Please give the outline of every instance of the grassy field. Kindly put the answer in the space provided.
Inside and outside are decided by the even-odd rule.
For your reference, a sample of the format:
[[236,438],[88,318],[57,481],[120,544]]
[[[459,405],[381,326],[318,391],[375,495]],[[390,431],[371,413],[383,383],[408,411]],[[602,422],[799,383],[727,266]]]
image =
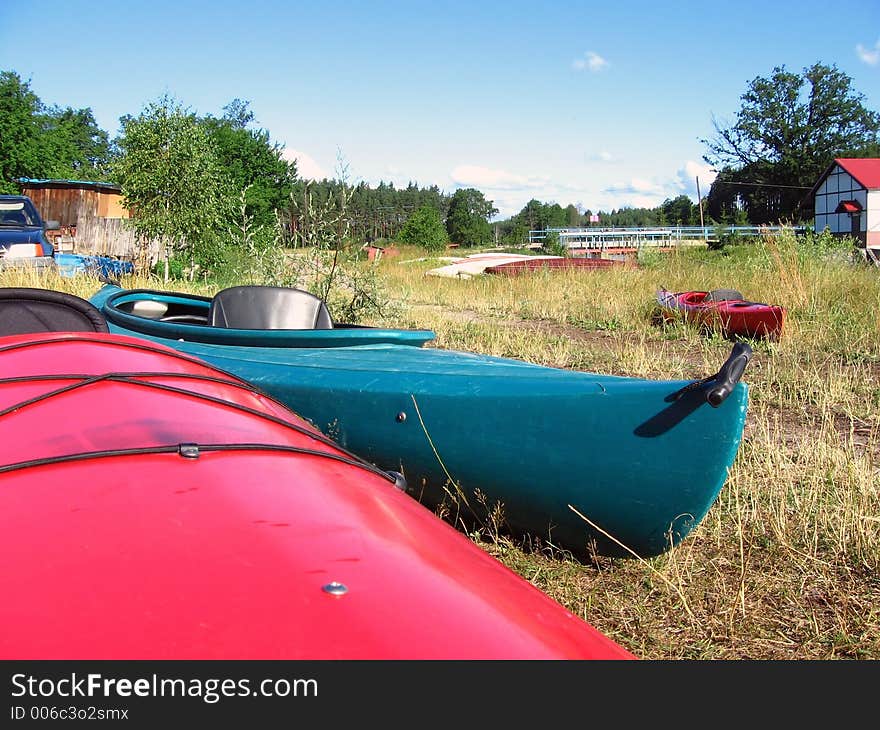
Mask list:
[[[393,306],[367,323],[434,329],[436,346],[518,358],[550,366],[652,378],[699,378],[714,372],[730,352],[731,342],[682,325],[660,327],[652,323],[655,292],[661,285],[673,290],[735,288],[751,299],[782,304],[790,311],[785,333],[777,343],[752,342],[755,354],[744,376],[751,393],[744,439],[722,494],[702,523],[674,550],[651,560],[597,558],[587,565],[544,545],[514,541],[503,531],[503,509],[498,524],[468,534],[475,542],[572,611],[644,659],[880,659],[880,271],[821,241],[804,244],[787,234],[751,245],[644,255],[638,268],[559,272],[459,280],[424,277],[425,270],[440,264],[416,249],[402,249],[399,256],[360,266],[375,266],[387,299]],[[0,286],[45,286],[89,297],[101,284],[94,279],[0,273]],[[212,293],[211,287],[132,279],[122,284]]]

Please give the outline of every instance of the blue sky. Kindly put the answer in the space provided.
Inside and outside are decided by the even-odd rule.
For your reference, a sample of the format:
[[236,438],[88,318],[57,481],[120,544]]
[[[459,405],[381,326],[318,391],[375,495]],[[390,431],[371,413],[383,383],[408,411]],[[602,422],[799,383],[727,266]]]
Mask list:
[[657,204],[684,193],[696,200],[696,177],[704,195],[714,175],[701,157],[707,151],[700,140],[714,135],[713,119],[732,123],[748,82],[780,65],[795,73],[816,62],[835,65],[850,77],[870,108],[880,111],[880,1],[853,0],[844,7],[824,2],[659,3],[655,2],[473,2],[276,2],[271,0],[107,3],[47,0],[41,3],[4,3],[0,11],[0,70],[18,71],[45,104],[92,109],[99,125],[114,137],[120,116],[137,113],[166,92],[199,114],[219,114],[234,97],[249,101],[257,120],[297,163],[302,176],[337,176],[341,159],[351,181],[435,184],[448,194],[460,187],[476,187],[495,203],[502,218],[517,212],[531,198],[594,210]]

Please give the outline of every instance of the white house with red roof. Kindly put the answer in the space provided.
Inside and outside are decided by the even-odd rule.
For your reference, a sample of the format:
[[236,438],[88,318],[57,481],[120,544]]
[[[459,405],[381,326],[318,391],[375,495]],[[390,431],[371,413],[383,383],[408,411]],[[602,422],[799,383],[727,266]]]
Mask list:
[[868,249],[875,259],[880,255],[880,158],[837,158],[829,166],[811,190],[814,197],[815,229],[819,233],[827,227],[832,234],[853,236],[861,247]]

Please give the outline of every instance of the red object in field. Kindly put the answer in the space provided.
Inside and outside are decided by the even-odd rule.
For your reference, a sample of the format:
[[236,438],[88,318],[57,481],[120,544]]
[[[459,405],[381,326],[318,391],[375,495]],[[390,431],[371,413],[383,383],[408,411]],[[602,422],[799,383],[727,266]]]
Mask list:
[[377,261],[383,257],[390,258],[398,255],[399,251],[392,246],[388,247],[381,247],[370,245],[365,245],[364,247],[367,251],[367,257],[369,261]]
[[534,259],[524,259],[500,264],[485,268],[486,273],[511,276],[544,269],[551,270],[564,270],[578,269],[591,270],[632,266],[634,265],[621,260],[590,258],[536,258]]
[[663,318],[669,322],[683,317],[686,321],[721,330],[727,336],[765,337],[777,340],[781,333],[786,316],[786,311],[783,306],[761,303],[745,300],[742,295],[734,290],[692,291],[674,293],[662,288],[657,294],[657,298]]
[[393,478],[337,446],[289,410],[230,375],[164,347],[120,335],[53,333],[0,338],[0,575],[4,581],[0,611],[0,659],[606,659],[635,657],[507,568],[395,486]]

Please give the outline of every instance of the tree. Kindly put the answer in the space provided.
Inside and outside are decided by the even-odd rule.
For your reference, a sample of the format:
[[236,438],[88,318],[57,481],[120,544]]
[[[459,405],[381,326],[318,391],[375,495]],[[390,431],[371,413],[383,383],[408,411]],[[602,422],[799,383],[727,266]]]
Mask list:
[[446,227],[451,241],[464,245],[484,245],[492,241],[492,232],[487,219],[498,212],[491,201],[487,201],[479,190],[472,188],[464,188],[456,191],[451,199],[447,216]]
[[157,101],[149,103],[139,117],[122,117],[122,133],[117,142],[120,155],[113,164],[113,172],[122,189],[123,201],[132,213],[130,221],[141,237],[148,240],[158,238],[162,241],[166,281],[169,275],[169,256],[179,250],[190,261],[192,277],[197,259],[204,260],[207,247],[220,229],[230,200],[228,182],[219,161],[216,149],[204,126],[174,99],[164,96]]
[[45,150],[47,149],[46,159],[54,161],[53,168],[43,173],[47,177],[100,181],[105,180],[110,173],[111,154],[108,133],[98,127],[91,109],[54,108],[43,116]]
[[572,204],[568,204],[565,209],[566,220],[565,227],[579,227],[582,223],[582,217],[577,207]]
[[699,215],[696,211],[696,207],[687,195],[681,195],[673,199],[667,199],[661,205],[661,211],[664,222],[664,224],[684,226],[691,225],[698,221],[693,220]]
[[[706,162],[726,169],[713,183],[712,187],[733,186],[753,223],[763,223],[796,218],[807,192],[834,158],[854,150],[869,149],[880,141],[880,114],[864,107],[864,96],[852,89],[852,79],[835,67],[817,63],[798,74],[786,71],[784,66],[775,67],[770,78],[756,77],[741,98],[743,103],[734,124],[725,127],[713,121],[717,136],[712,140],[700,140],[707,145]],[[730,195],[716,194],[715,199],[728,199]]]
[[534,199],[530,199],[520,212],[514,216],[512,226],[502,226],[505,237],[509,238],[511,233],[524,242],[528,240],[529,231],[542,231],[551,228],[561,228],[579,224],[580,216],[575,206],[571,205],[564,209],[556,203],[546,204]]
[[252,218],[255,225],[272,225],[275,221],[275,211],[287,208],[296,178],[295,163],[282,159],[283,146],[272,142],[267,130],[246,128],[255,119],[246,102],[236,98],[224,107],[224,116],[219,119],[209,116],[202,120],[216,148],[219,161],[225,170],[234,192],[246,191],[246,215]]
[[88,180],[101,180],[107,176],[110,153],[108,134],[97,126],[91,109],[47,108],[14,71],[0,72],[0,192],[17,193],[21,189],[16,181],[20,178],[72,178]]
[[430,205],[423,205],[414,212],[407,220],[397,237],[401,242],[420,246],[432,251],[442,250],[448,241],[447,231],[443,224],[438,210]]
[[21,177],[32,177],[38,168],[40,157],[38,116],[41,106],[39,98],[31,91],[27,82],[23,82],[17,73],[10,71],[0,72],[0,193],[15,194],[21,190],[15,181]]
[[495,225],[499,234],[499,241],[502,245],[513,246],[523,246],[529,242],[529,228],[521,222],[517,215],[511,218],[503,221],[498,221]]
[[250,102],[236,98],[223,107],[224,114],[222,119],[236,129],[244,129],[255,120],[255,116],[253,112],[249,107]]

